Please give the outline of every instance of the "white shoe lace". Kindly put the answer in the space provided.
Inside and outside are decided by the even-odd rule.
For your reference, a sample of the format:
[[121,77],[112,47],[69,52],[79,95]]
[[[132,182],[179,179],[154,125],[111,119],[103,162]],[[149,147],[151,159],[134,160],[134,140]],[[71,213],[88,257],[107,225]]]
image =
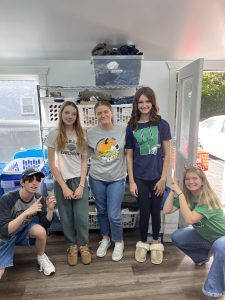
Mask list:
[[107,240],[102,240],[101,242],[100,240],[100,244],[99,248],[102,250],[103,250],[108,247],[109,241]]
[[101,257],[106,254],[106,252],[109,247],[111,243],[110,244],[110,240],[108,240],[104,239],[100,241],[99,244],[100,244],[97,250],[97,255],[99,255]]

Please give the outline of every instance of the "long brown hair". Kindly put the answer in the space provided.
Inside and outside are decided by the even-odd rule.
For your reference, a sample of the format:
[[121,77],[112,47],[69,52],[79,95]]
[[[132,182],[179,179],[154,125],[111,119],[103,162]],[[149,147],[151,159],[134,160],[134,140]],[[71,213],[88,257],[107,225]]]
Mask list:
[[191,201],[191,197],[193,197],[191,193],[187,188],[185,184],[185,179],[187,174],[191,172],[195,173],[202,181],[202,186],[199,194],[197,199],[197,203],[200,204],[204,204],[208,205],[209,209],[216,208],[221,208],[221,202],[214,191],[213,190],[210,185],[205,174],[201,168],[197,166],[191,166],[185,169],[183,180],[183,191],[186,199],[187,199],[189,205],[190,207]]
[[149,121],[150,124],[158,124],[161,119],[161,116],[157,113],[159,112],[159,108],[154,91],[149,87],[141,87],[141,88],[137,90],[134,96],[134,98],[131,116],[130,121],[129,119],[128,125],[135,129],[136,131],[137,127],[137,124],[140,118],[140,112],[138,109],[138,103],[141,96],[142,95],[146,96],[151,103],[152,103],[152,107],[150,112]]
[[87,141],[86,141],[83,128],[81,126],[78,108],[74,102],[70,101],[65,101],[62,105],[60,109],[59,113],[58,130],[56,139],[57,147],[57,151],[60,151],[64,149],[66,144],[68,141],[66,133],[66,127],[62,119],[62,115],[63,111],[67,106],[71,106],[75,108],[77,114],[76,119],[73,125],[73,128],[76,134],[77,138],[77,147],[81,150],[79,151],[83,151],[87,150]]

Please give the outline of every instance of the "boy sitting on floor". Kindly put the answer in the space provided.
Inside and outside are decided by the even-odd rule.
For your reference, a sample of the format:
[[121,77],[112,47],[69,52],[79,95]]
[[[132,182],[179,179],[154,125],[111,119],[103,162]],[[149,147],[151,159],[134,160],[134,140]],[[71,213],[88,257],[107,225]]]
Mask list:
[[46,199],[47,212],[45,211],[41,202],[42,196],[38,193],[36,193],[40,185],[41,178],[44,178],[44,174],[38,170],[33,168],[29,168],[23,172],[20,183],[22,187],[22,189],[10,192],[2,196],[0,200],[0,279],[1,279],[6,268],[13,266],[14,247],[17,245],[22,246],[26,246],[35,245],[37,253],[37,262],[40,267],[40,272],[43,272],[47,277],[55,272],[55,268],[54,266],[45,253],[46,239],[46,229],[50,226],[53,216],[53,212],[56,202],[54,196]]

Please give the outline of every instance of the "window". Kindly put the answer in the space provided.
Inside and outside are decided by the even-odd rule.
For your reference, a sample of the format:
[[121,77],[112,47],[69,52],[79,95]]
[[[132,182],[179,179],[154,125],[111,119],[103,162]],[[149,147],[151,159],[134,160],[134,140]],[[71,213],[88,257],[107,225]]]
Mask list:
[[11,161],[15,153],[22,150],[32,148],[40,148],[41,146],[39,123],[40,123],[39,114],[37,92],[37,81],[33,79],[29,80],[22,78],[22,80],[17,79],[15,80],[8,78],[4,80],[0,80],[0,162],[4,162],[7,163]]
[[39,119],[38,107],[37,88],[37,81],[33,80],[0,80],[0,119],[3,120],[30,120],[30,121]]
[[34,97],[23,97],[23,96],[20,98],[21,110],[22,115],[33,115],[35,114],[34,101]]
[[217,122],[216,121],[215,119],[211,119],[209,120],[208,120],[202,123],[202,127],[211,128],[213,126],[215,126],[213,125]]

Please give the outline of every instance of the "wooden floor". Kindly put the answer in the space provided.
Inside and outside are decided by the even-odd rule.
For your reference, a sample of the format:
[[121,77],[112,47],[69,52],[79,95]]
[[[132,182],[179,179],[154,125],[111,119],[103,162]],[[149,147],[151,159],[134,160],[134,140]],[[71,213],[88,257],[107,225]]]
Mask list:
[[[165,243],[164,262],[159,266],[151,264],[150,260],[144,263],[137,263],[134,259],[134,254],[135,244],[138,239],[138,231],[133,229],[124,231],[125,250],[123,259],[119,262],[115,262],[111,261],[112,245],[105,258],[98,258],[93,254],[93,263],[85,266],[80,263],[75,267],[71,267],[66,264],[66,247],[63,235],[52,233],[48,238],[47,248],[46,252],[54,263],[56,268],[56,274],[48,278],[38,271],[36,264],[36,258],[34,249],[21,247],[16,248],[14,260],[15,267],[8,269],[0,283],[0,299],[21,299],[25,300],[30,299],[74,299],[79,300],[104,299],[136,299],[169,300],[175,299],[184,300],[193,300],[208,299],[201,293],[201,287],[208,270],[210,263],[205,266],[200,267],[196,267],[188,257],[186,257],[170,243]],[[99,236],[99,232],[90,232],[90,245],[94,253],[98,245]]]

